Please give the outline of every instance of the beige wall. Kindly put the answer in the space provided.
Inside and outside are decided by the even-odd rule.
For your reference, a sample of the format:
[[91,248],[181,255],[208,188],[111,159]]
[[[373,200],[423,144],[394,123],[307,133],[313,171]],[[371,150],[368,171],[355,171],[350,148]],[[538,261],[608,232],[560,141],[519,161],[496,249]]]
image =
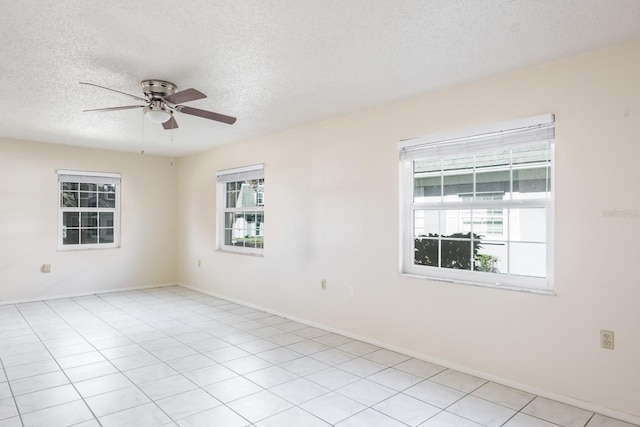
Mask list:
[[[640,280],[636,271],[640,253],[640,168],[637,164],[640,157],[640,42],[506,75],[318,124],[215,149],[206,153],[181,159],[179,175],[179,279],[185,284],[313,322],[456,366],[538,391],[577,399],[604,410],[608,409],[640,417]],[[555,268],[557,296],[546,296],[429,281],[399,275],[399,171],[397,141],[432,133],[521,118],[546,113],[556,113],[556,155]],[[215,170],[266,163],[266,248],[263,258],[216,252],[215,205]],[[616,332],[616,350],[599,349],[599,329],[610,329]],[[603,209],[633,209],[638,217],[603,218]],[[320,291],[320,279],[327,278],[328,290]],[[347,286],[355,287],[355,297],[347,297]]]
[[[86,293],[133,287],[176,283],[177,220],[177,166],[171,167],[168,158],[20,141],[0,140],[0,297],[2,302],[7,302]],[[111,249],[72,251],[57,251],[58,186],[56,169],[82,170],[121,173],[121,248]],[[40,266],[45,263],[52,264],[51,274],[40,273]]]

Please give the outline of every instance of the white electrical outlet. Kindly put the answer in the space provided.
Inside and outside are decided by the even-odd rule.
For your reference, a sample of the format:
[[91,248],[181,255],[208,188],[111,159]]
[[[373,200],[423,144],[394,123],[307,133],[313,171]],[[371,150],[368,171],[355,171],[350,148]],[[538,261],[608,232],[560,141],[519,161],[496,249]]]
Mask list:
[[613,331],[605,330],[601,330],[600,333],[600,344],[602,348],[613,350],[614,348],[614,333]]
[[321,290],[326,290],[326,279],[321,279]]
[[198,260],[197,262],[197,266],[200,267],[201,267],[201,260]]
[[51,264],[43,264],[41,267],[41,272],[44,273],[50,273],[51,271]]
[[354,288],[353,286],[349,286],[348,289],[348,296],[353,297],[355,295]]

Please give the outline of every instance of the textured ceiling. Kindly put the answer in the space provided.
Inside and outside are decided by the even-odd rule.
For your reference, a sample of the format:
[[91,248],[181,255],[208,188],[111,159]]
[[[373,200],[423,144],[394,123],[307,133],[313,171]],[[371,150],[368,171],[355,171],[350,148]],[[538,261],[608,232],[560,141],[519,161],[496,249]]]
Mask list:
[[[178,156],[203,151],[211,147],[296,127],[423,94],[431,91],[640,38],[640,0],[197,0],[167,1],[24,0],[0,2],[0,137],[66,144]],[[234,126],[176,113],[180,128],[172,132],[143,119],[140,109],[101,113],[82,113],[84,109],[136,104],[123,95],[77,84],[83,80],[141,96],[140,80],[152,78],[172,81],[181,89],[193,87],[209,96],[188,105],[239,117]]]

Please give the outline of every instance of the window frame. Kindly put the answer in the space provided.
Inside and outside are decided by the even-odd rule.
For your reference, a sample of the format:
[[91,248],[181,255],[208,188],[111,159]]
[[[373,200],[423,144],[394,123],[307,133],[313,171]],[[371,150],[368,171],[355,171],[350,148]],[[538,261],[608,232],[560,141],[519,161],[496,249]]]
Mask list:
[[[121,175],[118,173],[112,173],[85,171],[69,170],[57,170],[58,184],[57,196],[58,212],[57,250],[62,251],[108,249],[120,248],[120,216],[121,194]],[[76,212],[80,215],[83,213],[113,213],[113,227],[108,227],[113,229],[113,242],[105,243],[90,243],[64,244],[64,234],[65,230],[64,219],[64,214],[70,212]],[[104,185],[114,185],[114,207],[83,207],[79,206],[71,207],[65,207],[62,202],[63,198],[63,183],[70,183]],[[80,190],[78,190],[78,201],[80,201]],[[82,228],[79,222],[78,230]],[[100,229],[99,222],[96,228]]]
[[[546,294],[554,294],[554,253],[553,242],[554,230],[553,221],[555,186],[555,130],[555,117],[551,114],[539,116],[470,129],[401,141],[399,145],[400,157],[400,213],[401,217],[400,244],[400,272],[404,275],[440,281]],[[415,263],[415,234],[414,213],[418,210],[433,210],[442,215],[444,211],[451,209],[460,211],[474,209],[502,209],[506,220],[502,226],[508,226],[508,209],[521,209],[523,208],[544,208],[546,224],[545,247],[546,277],[537,277],[503,273],[497,273],[469,270],[460,270],[438,266],[419,265]],[[536,140],[519,141],[517,133],[520,129],[524,133],[537,128],[546,129],[539,140],[539,144],[548,144],[549,150],[550,185],[548,196],[531,200],[526,199],[459,201],[453,202],[442,199],[438,202],[416,202],[414,198],[414,161],[435,158],[449,158],[458,154],[495,152],[525,145],[536,145]],[[473,165],[473,179],[475,192],[476,169]],[[442,230],[436,240],[443,240]],[[513,176],[510,171],[510,186],[513,181]],[[505,244],[513,242],[507,237]]]
[[[248,255],[259,256],[263,256],[264,252],[265,228],[264,224],[265,212],[264,195],[265,189],[264,164],[257,164],[247,166],[216,171],[217,215],[217,227],[216,251],[227,252]],[[260,235],[262,238],[262,247],[251,247],[231,245],[226,243],[226,213],[251,212],[262,216],[262,223],[256,223],[256,231],[260,230]],[[256,192],[256,206],[231,208],[227,207],[227,184],[244,182],[251,180],[263,180],[262,189]]]

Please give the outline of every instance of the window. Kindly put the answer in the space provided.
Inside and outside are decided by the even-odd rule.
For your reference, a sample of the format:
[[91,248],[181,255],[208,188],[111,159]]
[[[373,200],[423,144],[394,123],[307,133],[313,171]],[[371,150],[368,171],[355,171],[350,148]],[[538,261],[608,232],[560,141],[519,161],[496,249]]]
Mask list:
[[554,116],[544,115],[474,131],[465,131],[446,136],[435,136],[404,141],[399,145],[403,173],[402,194],[403,223],[402,248],[402,269],[404,273],[440,280],[550,293],[553,289],[552,272],[553,247],[552,230]]
[[218,197],[219,249],[235,252],[253,254],[261,254],[264,247],[264,165],[254,165],[241,168],[217,171],[218,191]]
[[119,247],[120,174],[59,170],[58,175],[60,200],[59,205],[59,216],[58,249],[76,249],[109,248]]

